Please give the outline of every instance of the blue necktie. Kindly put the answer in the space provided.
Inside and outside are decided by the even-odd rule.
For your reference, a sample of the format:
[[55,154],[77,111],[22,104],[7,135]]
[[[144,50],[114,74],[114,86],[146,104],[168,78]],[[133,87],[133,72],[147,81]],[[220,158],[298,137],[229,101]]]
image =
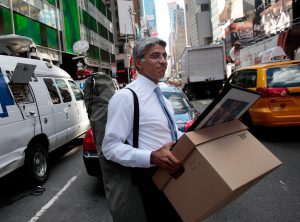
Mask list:
[[159,87],[156,87],[155,90],[154,90],[158,98],[162,108],[167,118],[169,127],[171,131],[172,141],[177,141],[177,135],[175,126],[174,121],[171,115],[167,109],[162,93]]

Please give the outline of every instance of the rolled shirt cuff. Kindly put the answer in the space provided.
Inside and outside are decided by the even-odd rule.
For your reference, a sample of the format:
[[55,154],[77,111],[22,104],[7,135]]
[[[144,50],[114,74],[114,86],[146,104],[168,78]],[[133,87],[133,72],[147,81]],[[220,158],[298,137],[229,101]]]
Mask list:
[[153,151],[145,150],[141,150],[137,149],[135,154],[137,158],[135,158],[136,160],[136,165],[137,167],[148,168],[153,166],[152,164],[151,166],[150,160],[151,152]]

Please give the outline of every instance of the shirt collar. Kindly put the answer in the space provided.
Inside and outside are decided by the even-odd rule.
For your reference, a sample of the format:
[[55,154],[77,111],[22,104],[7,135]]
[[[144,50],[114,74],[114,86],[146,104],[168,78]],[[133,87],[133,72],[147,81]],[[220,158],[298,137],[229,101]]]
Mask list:
[[154,91],[154,90],[158,85],[156,84],[152,81],[146,77],[141,74],[138,75],[136,80],[140,82],[142,86],[149,90],[150,91]]

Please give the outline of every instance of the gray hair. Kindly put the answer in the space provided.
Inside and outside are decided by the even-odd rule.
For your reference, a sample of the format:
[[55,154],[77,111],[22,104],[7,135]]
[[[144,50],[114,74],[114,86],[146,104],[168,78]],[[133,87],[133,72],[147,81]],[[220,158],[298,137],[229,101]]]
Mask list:
[[161,39],[157,37],[145,37],[140,39],[136,42],[136,43],[133,50],[133,55],[134,63],[136,67],[137,71],[138,69],[138,67],[136,65],[138,59],[140,59],[144,58],[146,52],[149,47],[156,45],[160,45],[165,48],[166,46],[166,42]]

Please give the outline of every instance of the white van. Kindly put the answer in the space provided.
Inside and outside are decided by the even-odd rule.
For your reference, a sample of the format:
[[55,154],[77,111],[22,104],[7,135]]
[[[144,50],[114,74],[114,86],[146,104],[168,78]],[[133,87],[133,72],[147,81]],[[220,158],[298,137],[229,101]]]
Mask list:
[[120,90],[119,85],[116,79],[114,78],[112,78],[112,79],[115,89],[116,92]]
[[48,153],[54,150],[86,132],[89,127],[89,122],[84,101],[82,92],[72,79],[68,73],[53,64],[39,60],[10,56],[0,55],[0,178],[9,173],[23,166],[30,180],[34,183],[41,183],[47,180],[49,172],[48,161]]

